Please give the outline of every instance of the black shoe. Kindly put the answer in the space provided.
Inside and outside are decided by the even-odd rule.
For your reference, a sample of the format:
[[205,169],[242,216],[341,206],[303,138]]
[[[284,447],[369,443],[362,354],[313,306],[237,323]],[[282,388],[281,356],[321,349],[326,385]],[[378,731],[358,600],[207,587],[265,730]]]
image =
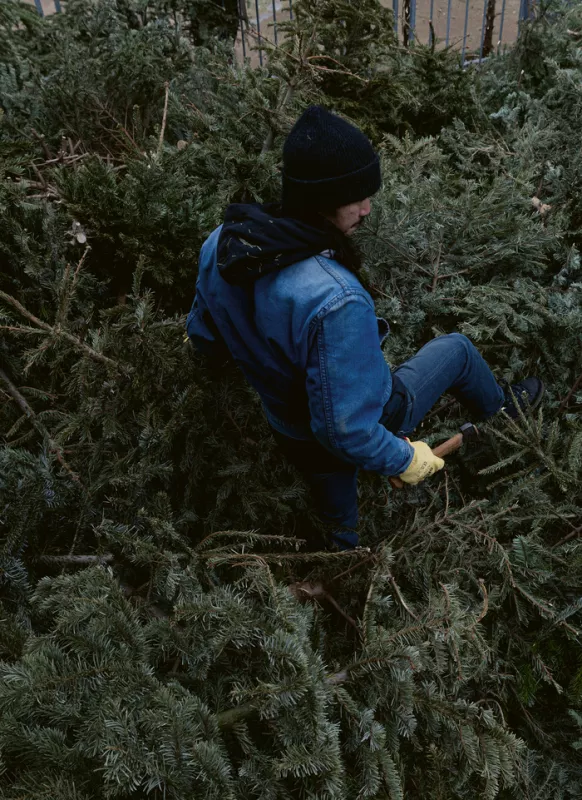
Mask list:
[[359,538],[357,533],[353,530],[343,529],[340,528],[333,532],[329,538],[329,542],[328,549],[336,552],[357,549],[359,546]]
[[504,404],[500,410],[505,412],[510,418],[515,419],[519,416],[518,406],[523,412],[528,408],[532,410],[536,409],[540,404],[545,390],[542,380],[536,377],[530,377],[510,386],[504,381],[498,381],[504,390],[505,396]]

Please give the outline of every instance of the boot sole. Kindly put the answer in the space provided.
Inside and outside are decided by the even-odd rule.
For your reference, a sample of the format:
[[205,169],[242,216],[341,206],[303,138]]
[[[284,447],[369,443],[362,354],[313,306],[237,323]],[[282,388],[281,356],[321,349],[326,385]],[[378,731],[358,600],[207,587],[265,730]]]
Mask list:
[[[545,393],[545,385],[543,381],[539,378],[540,385],[537,393],[533,400],[528,403],[528,408],[532,411],[536,410],[540,405],[542,400]],[[519,415],[517,412],[515,415],[509,414],[507,415],[512,419],[517,419]]]
[[542,400],[545,393],[545,385],[540,378],[540,388],[538,393],[534,399],[530,404],[531,410],[536,410],[540,405]]

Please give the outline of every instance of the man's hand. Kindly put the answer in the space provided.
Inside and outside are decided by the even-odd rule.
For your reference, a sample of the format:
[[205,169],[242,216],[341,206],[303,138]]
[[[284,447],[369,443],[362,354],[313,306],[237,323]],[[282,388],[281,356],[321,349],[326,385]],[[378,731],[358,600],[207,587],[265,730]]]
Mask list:
[[421,441],[415,442],[411,442],[407,439],[414,450],[413,460],[407,469],[403,473],[398,476],[404,483],[411,485],[417,484],[443,468],[445,463],[443,459],[434,454],[428,444]]

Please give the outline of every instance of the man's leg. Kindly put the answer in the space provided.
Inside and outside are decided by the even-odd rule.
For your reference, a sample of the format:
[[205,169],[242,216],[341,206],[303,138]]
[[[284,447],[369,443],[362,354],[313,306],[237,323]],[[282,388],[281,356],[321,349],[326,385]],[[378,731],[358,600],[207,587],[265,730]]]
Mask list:
[[358,520],[357,479],[358,468],[338,459],[328,452],[316,441],[304,441],[291,439],[273,430],[274,436],[280,448],[289,462],[293,464],[303,475],[310,487],[317,513],[328,530],[332,543],[341,549],[349,549],[357,546],[358,542],[357,528]]
[[323,473],[303,472],[306,480],[310,486],[315,505],[319,515],[328,530],[331,542],[340,549],[350,549],[358,546],[357,526],[358,522],[357,479],[357,468],[346,465],[349,469],[330,473]]
[[[443,393],[449,392],[467,408],[472,421],[489,417],[499,411],[504,402],[504,393],[482,356],[468,338],[460,334],[455,333],[436,338],[427,343],[417,354],[397,368],[394,372],[405,386],[408,395],[406,413],[397,433],[407,435],[415,429]],[[383,421],[391,430],[389,421]]]

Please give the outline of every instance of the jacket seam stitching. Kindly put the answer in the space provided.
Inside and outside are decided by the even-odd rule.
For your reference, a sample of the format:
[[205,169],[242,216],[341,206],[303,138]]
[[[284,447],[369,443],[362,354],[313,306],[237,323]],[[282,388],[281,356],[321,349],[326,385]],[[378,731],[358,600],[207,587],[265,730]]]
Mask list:
[[368,307],[374,310],[373,305],[371,305],[363,290],[349,287],[345,289],[331,299],[322,307],[319,310],[312,320],[310,326],[312,328],[316,325],[332,310],[340,305],[347,298],[361,298]]
[[346,280],[342,277],[340,273],[331,266],[324,257],[319,255],[315,255],[314,257],[318,263],[330,276],[334,278],[343,289],[349,288],[349,285]]
[[333,405],[329,388],[329,383],[324,355],[325,351],[325,347],[323,326],[319,326],[317,339],[318,351],[318,357],[320,368],[320,373],[324,408],[325,422],[329,442],[333,447],[337,447],[337,443],[333,426]]

